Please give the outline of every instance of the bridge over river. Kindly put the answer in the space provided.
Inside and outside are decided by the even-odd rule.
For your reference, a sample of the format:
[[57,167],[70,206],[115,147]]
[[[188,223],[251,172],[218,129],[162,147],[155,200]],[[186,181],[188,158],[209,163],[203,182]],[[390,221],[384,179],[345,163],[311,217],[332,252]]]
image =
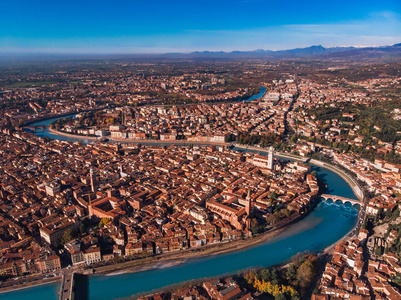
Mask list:
[[353,205],[359,204],[357,205],[362,205],[362,202],[359,200],[352,199],[340,196],[335,195],[323,194],[322,193],[321,197],[326,200],[332,199],[334,201],[332,202],[340,201],[345,204],[345,203],[349,202]]
[[62,280],[59,295],[59,300],[70,300],[72,299],[74,284],[74,273],[73,269],[66,268],[63,273],[62,278]]

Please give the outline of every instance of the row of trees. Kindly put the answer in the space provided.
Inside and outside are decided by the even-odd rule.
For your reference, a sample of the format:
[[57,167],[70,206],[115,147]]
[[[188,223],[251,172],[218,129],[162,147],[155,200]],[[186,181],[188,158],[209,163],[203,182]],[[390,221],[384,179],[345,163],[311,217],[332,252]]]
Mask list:
[[263,134],[264,135],[245,133],[241,133],[237,136],[231,135],[227,138],[226,137],[226,142],[236,142],[240,144],[244,144],[253,146],[255,145],[259,145],[262,147],[274,146],[274,148],[280,151],[290,151],[291,148],[286,141],[281,138],[283,137],[275,133]]
[[286,299],[291,296],[291,299],[299,299],[299,294],[293,287],[280,284],[274,285],[269,281],[260,280],[256,278],[253,285],[256,290],[263,293],[267,293],[270,294],[276,298],[274,299]]
[[317,257],[313,255],[306,255],[304,256],[297,256],[287,268],[280,269],[274,268],[269,268],[258,270],[249,270],[242,275],[244,279],[250,288],[260,292],[269,294],[277,299],[283,300],[287,299],[296,300],[306,296],[306,291],[313,282],[317,275]]

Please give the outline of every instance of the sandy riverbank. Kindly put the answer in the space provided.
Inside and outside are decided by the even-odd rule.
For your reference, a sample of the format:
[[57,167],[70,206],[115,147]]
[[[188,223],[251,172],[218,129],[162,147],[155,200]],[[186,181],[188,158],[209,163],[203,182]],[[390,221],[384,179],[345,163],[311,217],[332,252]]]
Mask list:
[[[287,225],[256,236],[255,237],[236,241],[203,246],[199,248],[193,248],[162,254],[158,256],[153,256],[146,258],[139,259],[117,264],[90,269],[86,270],[76,269],[76,272],[88,275],[99,275],[112,276],[127,273],[133,273],[156,269],[167,268],[190,261],[206,257],[242,250],[246,248],[252,247],[272,239],[286,229],[293,222],[295,222],[299,219],[297,218]],[[19,290],[61,281],[61,277],[55,277],[50,279],[44,280],[33,281],[22,285],[0,288],[0,293]],[[92,269],[95,269],[95,273],[93,273]]]
[[22,284],[17,285],[19,286],[12,286],[4,287],[0,288],[0,294],[2,293],[16,291],[34,287],[45,285],[57,282],[60,282],[61,278],[61,277],[58,276],[56,277],[29,282]]
[[165,268],[184,263],[189,261],[211,256],[232,252],[255,246],[261,243],[269,241],[287,228],[287,226],[257,235],[256,237],[224,243],[220,243],[194,248],[172,252],[170,252],[156,256],[140,259],[112,265],[95,268],[95,273],[92,272],[92,269],[84,271],[84,274],[91,275],[116,275],[126,273],[132,273],[161,268]]
[[[112,276],[127,273],[133,273],[156,269],[166,268],[198,259],[227,253],[237,251],[256,246],[259,244],[267,242],[275,237],[285,230],[291,225],[308,215],[309,212],[299,216],[295,217],[289,222],[267,232],[259,234],[255,237],[210,245],[167,253],[156,256],[134,260],[122,263],[83,270],[78,268],[74,271],[87,275],[97,275]],[[22,285],[0,288],[0,292],[14,291],[52,283],[60,281],[61,277],[55,277],[50,279],[34,281]],[[96,271],[93,274],[93,269]]]
[[285,223],[271,230],[253,237],[229,242],[203,246],[198,248],[191,248],[174,252],[170,252],[156,256],[130,261],[112,265],[95,268],[95,272],[93,274],[92,269],[83,271],[86,275],[116,275],[124,273],[133,273],[171,266],[206,257],[237,251],[256,246],[269,241],[285,230],[291,225],[299,221],[308,215],[313,210],[314,204],[309,211],[301,215],[297,216]]

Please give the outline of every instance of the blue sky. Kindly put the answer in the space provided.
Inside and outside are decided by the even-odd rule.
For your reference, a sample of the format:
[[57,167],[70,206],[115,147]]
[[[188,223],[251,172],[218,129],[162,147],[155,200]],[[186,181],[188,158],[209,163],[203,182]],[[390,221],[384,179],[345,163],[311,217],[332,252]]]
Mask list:
[[287,49],[320,44],[326,47],[349,45],[359,46],[380,45],[389,45],[401,42],[401,0],[318,0],[276,1],[265,0],[116,0],[1,0],[0,5],[0,52],[86,53],[156,53],[201,51],[206,50],[221,51],[267,49],[274,50]]

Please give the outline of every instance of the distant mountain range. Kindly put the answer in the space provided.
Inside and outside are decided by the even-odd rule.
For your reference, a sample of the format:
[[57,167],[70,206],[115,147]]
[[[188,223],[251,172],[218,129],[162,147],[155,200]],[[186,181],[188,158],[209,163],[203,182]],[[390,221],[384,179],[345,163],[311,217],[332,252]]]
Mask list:
[[315,45],[310,47],[276,51],[259,49],[251,51],[236,51],[228,52],[220,51],[212,52],[214,51],[193,52],[185,54],[183,53],[168,53],[160,56],[173,58],[214,59],[251,59],[264,58],[268,59],[297,58],[320,58],[324,59],[333,58],[353,58],[357,59],[370,58],[397,57],[401,57],[401,43],[390,46],[370,47],[359,48],[357,47],[334,47],[326,48],[320,45]]
[[208,61],[254,59],[279,60],[282,59],[303,59],[336,60],[341,61],[348,60],[360,60],[401,59],[401,43],[390,46],[368,47],[334,47],[326,48],[320,45],[315,45],[310,47],[276,51],[259,49],[251,51],[234,51],[230,52],[218,51],[214,52],[210,51],[183,53],[147,54],[90,54],[34,53],[30,54],[26,53],[0,53],[0,65],[5,64],[11,64],[15,62],[36,62],[41,63],[46,62],[69,61],[81,61],[106,60],[124,61],[133,59],[137,61],[171,60],[172,61],[200,60]]

